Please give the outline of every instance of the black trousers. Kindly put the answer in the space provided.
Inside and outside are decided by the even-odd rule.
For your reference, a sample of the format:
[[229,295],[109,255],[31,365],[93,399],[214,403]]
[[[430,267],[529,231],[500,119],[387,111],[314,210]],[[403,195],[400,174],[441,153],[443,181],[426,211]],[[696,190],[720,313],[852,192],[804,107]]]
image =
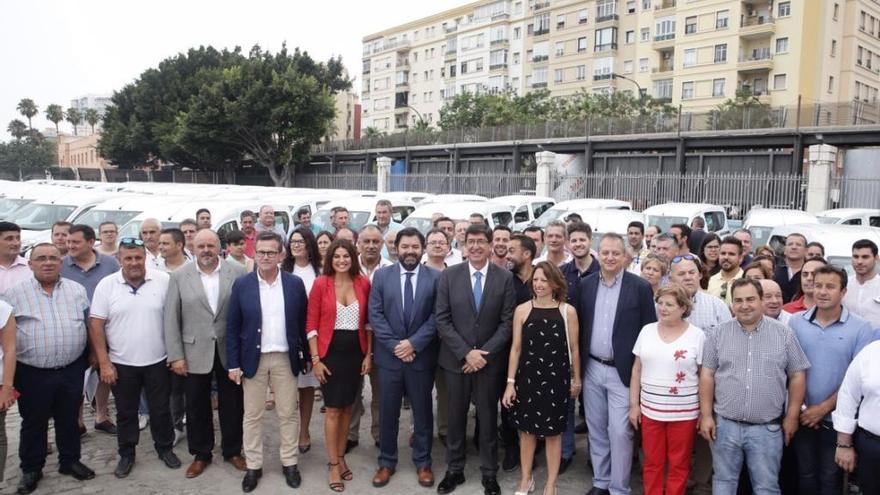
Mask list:
[[59,467],[65,468],[80,460],[81,450],[80,437],[78,423],[79,409],[82,403],[82,396],[84,373],[87,366],[86,359],[83,357],[62,368],[48,369],[34,367],[18,362],[13,386],[21,393],[18,404],[21,421],[19,453],[21,470],[25,473],[41,471],[45,464],[47,452],[48,420],[54,420],[56,442],[59,458]]
[[170,380],[170,395],[169,408],[172,417],[173,427],[179,431],[183,431],[185,427],[184,420],[186,414],[185,393],[185,384],[186,378],[176,374],[172,373]]
[[188,374],[185,381],[187,423],[186,423],[189,452],[196,460],[211,461],[215,440],[212,405],[211,400],[212,378],[216,379],[218,391],[219,405],[218,410],[221,435],[221,448],[223,457],[227,459],[233,456],[241,455],[243,438],[243,394],[242,387],[229,380],[227,371],[222,365],[219,358],[219,350],[215,348],[215,358],[212,373],[202,374]]
[[857,456],[857,473],[859,486],[862,494],[880,494],[880,471],[877,470],[880,465],[880,436],[875,435],[859,427],[854,436],[854,440]]
[[479,438],[481,472],[484,477],[495,477],[498,469],[498,427],[497,423],[498,409],[498,369],[484,369],[476,373],[466,374],[445,370],[447,382],[448,400],[447,471],[461,473],[465,468],[467,416],[472,397],[476,407],[477,418],[480,424]]
[[172,449],[174,437],[172,421],[169,405],[171,374],[167,367],[166,359],[159,362],[149,366],[132,366],[116,364],[117,382],[112,388],[117,410],[117,433],[118,450],[119,456],[134,456],[139,439],[138,410],[141,389],[145,390],[150,420],[150,427],[156,451],[162,453]]

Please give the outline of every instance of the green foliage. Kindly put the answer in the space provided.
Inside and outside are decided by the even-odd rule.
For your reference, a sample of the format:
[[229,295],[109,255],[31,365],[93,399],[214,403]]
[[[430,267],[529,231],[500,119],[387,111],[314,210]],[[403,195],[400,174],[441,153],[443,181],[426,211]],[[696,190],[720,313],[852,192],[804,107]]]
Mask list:
[[45,111],[45,115],[47,119],[55,124],[56,130],[56,134],[60,133],[59,132],[58,124],[64,119],[64,115],[63,108],[59,105],[55,104],[51,104],[47,106]]
[[248,161],[266,167],[275,183],[281,185],[289,183],[296,165],[307,162],[311,146],[319,143],[329,130],[335,115],[333,93],[351,87],[339,57],[324,63],[315,62],[307,53],[296,49],[291,53],[284,47],[274,55],[256,46],[245,56],[240,49],[219,51],[211,47],[201,47],[162,61],[157,68],[145,71],[138,80],[114,94],[113,103],[105,115],[99,149],[102,155],[123,168],[159,159],[200,170],[231,171]]
[[95,126],[100,120],[100,116],[97,110],[93,108],[87,108],[83,115],[85,122],[89,124],[91,129],[93,135],[95,131]]
[[734,129],[766,128],[772,125],[770,105],[762,102],[747,88],[737,90],[734,99],[729,99],[717,106],[714,112],[710,114],[710,124],[713,129],[723,130]]
[[82,123],[83,119],[83,115],[77,108],[71,108],[67,110],[65,117],[67,121],[73,125],[74,131],[74,135],[78,135],[77,126]]
[[54,144],[41,138],[40,133],[35,133],[27,138],[6,143],[0,143],[0,168],[5,168],[9,169],[18,168],[43,168],[52,166],[57,164],[57,150]]
[[32,133],[33,129],[31,123],[32,117],[38,113],[38,108],[34,101],[28,98],[23,98],[18,104],[16,108],[28,121],[28,128]]
[[15,141],[20,141],[23,137],[27,136],[29,131],[28,127],[25,123],[18,119],[14,119],[8,124],[7,131],[17,140]]

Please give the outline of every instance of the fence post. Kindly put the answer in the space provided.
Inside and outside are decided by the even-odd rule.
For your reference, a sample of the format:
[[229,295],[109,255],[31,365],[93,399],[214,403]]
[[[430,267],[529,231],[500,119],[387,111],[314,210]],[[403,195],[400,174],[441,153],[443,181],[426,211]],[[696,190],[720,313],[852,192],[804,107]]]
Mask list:
[[555,159],[555,153],[548,151],[543,151],[536,154],[537,167],[536,174],[536,196],[551,196],[552,188],[552,170]]
[[808,181],[806,204],[806,211],[814,214],[823,210],[827,209],[830,201],[831,172],[837,157],[837,148],[833,146],[825,144],[809,146]]
[[376,159],[377,169],[377,185],[376,189],[378,193],[388,192],[390,189],[390,176],[391,178],[390,170],[392,161],[390,157],[382,156]]

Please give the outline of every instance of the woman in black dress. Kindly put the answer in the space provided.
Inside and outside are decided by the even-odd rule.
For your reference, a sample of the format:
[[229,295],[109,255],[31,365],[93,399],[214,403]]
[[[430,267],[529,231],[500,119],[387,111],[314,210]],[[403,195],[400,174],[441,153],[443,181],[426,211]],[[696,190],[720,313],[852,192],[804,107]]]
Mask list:
[[523,495],[533,490],[532,466],[538,436],[545,438],[548,474],[544,495],[556,495],[556,481],[561,460],[561,435],[566,428],[568,401],[577,396],[581,386],[578,347],[578,321],[575,309],[566,303],[567,284],[559,269],[552,263],[545,261],[537,264],[532,275],[531,283],[534,299],[517,306],[513,320],[513,337],[509,360],[506,389],[502,401],[504,406],[511,409],[512,420],[520,432],[521,477],[515,495]]

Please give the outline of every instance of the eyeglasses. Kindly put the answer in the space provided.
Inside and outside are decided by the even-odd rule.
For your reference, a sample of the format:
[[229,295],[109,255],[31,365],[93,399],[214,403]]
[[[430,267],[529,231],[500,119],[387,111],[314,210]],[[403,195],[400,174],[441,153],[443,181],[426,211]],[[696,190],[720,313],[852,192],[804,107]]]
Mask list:
[[273,257],[277,255],[279,251],[256,251],[256,256],[265,258],[269,257]]
[[140,239],[132,237],[123,237],[119,242],[119,246],[129,246],[144,247],[144,242]]
[[689,261],[694,261],[698,259],[697,257],[691,254],[690,254],[685,255],[672,257],[671,263],[675,264],[679,263],[684,260]]
[[300,245],[304,245],[306,241],[302,240],[291,240],[290,243],[291,246],[295,245],[299,246]]
[[38,263],[59,263],[61,260],[61,258],[56,256],[51,256],[41,255],[43,256],[38,256],[31,259],[31,261]]

